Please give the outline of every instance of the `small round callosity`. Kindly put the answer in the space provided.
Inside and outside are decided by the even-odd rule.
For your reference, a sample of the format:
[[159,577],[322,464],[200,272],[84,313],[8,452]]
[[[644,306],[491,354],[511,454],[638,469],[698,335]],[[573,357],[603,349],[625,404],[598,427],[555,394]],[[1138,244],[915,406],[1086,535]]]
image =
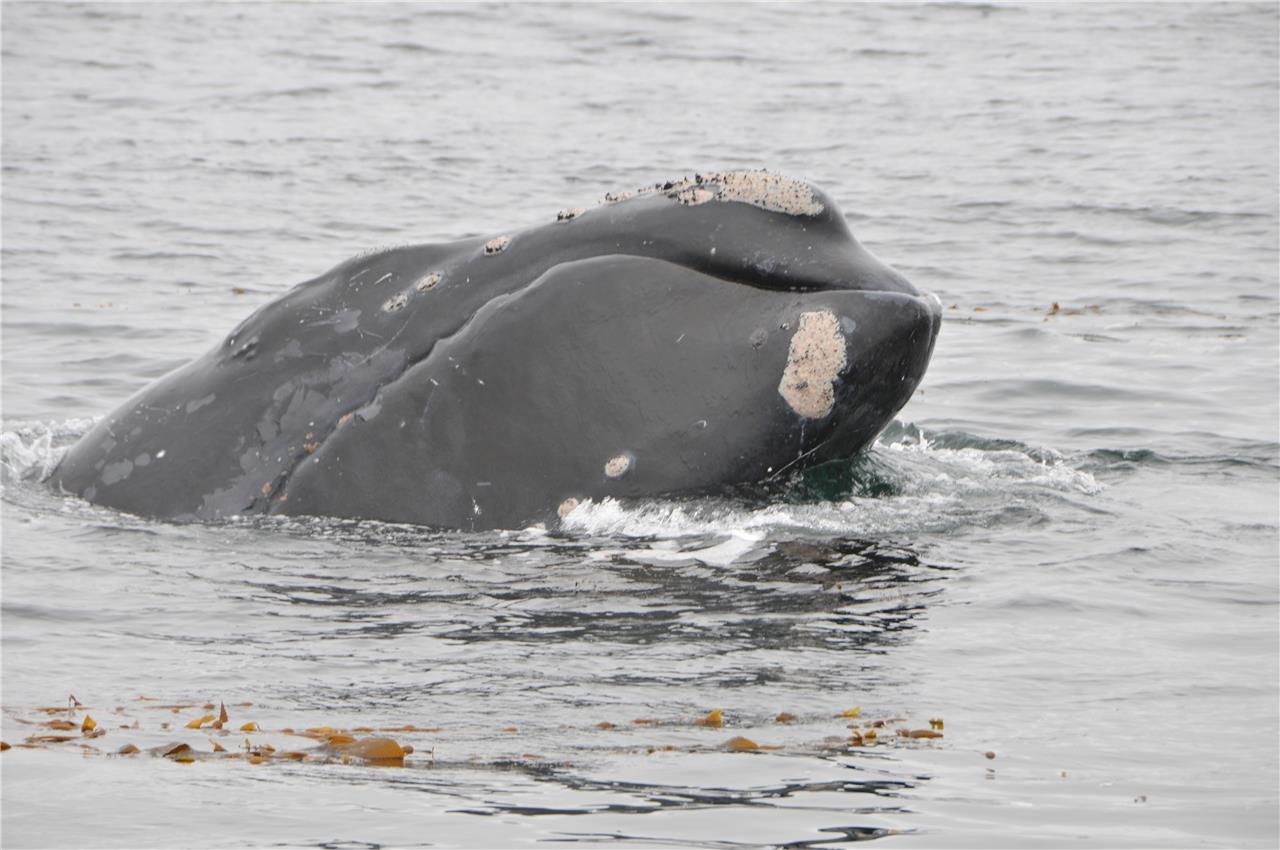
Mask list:
[[566,499],[558,506],[557,513],[560,518],[565,518],[577,508],[580,503],[578,499],[570,497]]
[[581,215],[585,210],[582,208],[567,208],[559,211],[556,218],[557,222],[563,222],[571,220]]
[[439,272],[433,272],[421,278],[414,286],[420,292],[424,292],[433,288],[441,282],[443,275]]
[[604,472],[606,476],[612,479],[619,479],[628,473],[631,469],[634,463],[634,457],[629,453],[622,453],[611,458],[607,461],[604,467]]
[[511,241],[511,237],[507,235],[503,235],[492,239],[487,242],[484,247],[484,254],[489,255],[498,254],[507,248]]
[[402,310],[408,303],[408,298],[405,294],[400,293],[387,300],[382,307],[385,312],[392,313]]

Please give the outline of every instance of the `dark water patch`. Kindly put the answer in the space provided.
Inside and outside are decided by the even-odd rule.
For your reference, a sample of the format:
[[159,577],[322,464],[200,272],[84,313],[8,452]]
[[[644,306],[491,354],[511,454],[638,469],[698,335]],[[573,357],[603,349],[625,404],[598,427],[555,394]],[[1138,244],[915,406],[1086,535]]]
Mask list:
[[1251,210],[1221,210],[1116,204],[1112,205],[1074,203],[1041,208],[1040,212],[1052,214],[1069,214],[1080,213],[1088,215],[1118,216],[1153,224],[1173,226],[1232,223],[1244,220],[1270,220],[1273,214]]
[[140,252],[136,251],[122,251],[112,255],[113,259],[140,261],[162,261],[173,260],[177,261],[190,260],[220,260],[224,258],[214,254],[195,252],[161,251]]
[[95,59],[80,59],[77,63],[88,69],[119,70],[132,70],[155,71],[155,66],[148,62],[112,62]]
[[157,107],[160,103],[155,99],[136,96],[96,96],[92,97],[87,94],[76,94],[71,95],[73,99],[78,100],[90,101],[94,106],[109,107],[116,109],[126,109],[131,108],[148,109]]
[[542,839],[543,841],[571,843],[586,842],[595,845],[606,845],[610,843],[626,846],[657,847],[703,847],[715,850],[722,848],[733,850],[740,848],[800,848],[823,847],[874,839],[892,835],[909,835],[913,831],[876,827],[847,826],[843,827],[822,827],[815,831],[833,833],[839,837],[803,839],[777,844],[763,844],[758,842],[708,839],[699,840],[666,838],[639,834],[634,835],[621,832],[603,833],[577,833],[562,831],[557,834],[567,836],[562,838],[553,837]]
[[[785,800],[817,793],[864,794],[880,795],[912,788],[916,783],[903,780],[876,779],[786,783],[772,786],[743,789],[613,781],[603,782],[569,774],[562,774],[559,768],[552,768],[530,772],[535,779],[559,783],[572,791],[616,793],[640,798],[644,802],[628,804],[603,803],[598,806],[554,808],[534,807],[522,809],[518,806],[497,804],[483,808],[462,810],[471,814],[491,815],[509,812],[542,815],[556,814],[579,815],[604,811],[631,814],[648,814],[668,809],[699,809],[729,806],[760,806],[773,809],[775,800]],[[811,846],[804,843],[778,846]]]
[[738,66],[756,63],[761,58],[750,54],[740,53],[720,53],[707,51],[703,48],[692,48],[687,52],[667,52],[654,54],[652,58],[656,62],[682,62],[697,65],[715,65],[724,64]]
[[6,332],[23,331],[44,333],[56,338],[66,338],[72,340],[81,340],[99,336],[118,336],[142,339],[171,339],[173,329],[161,327],[144,327],[111,323],[49,322],[26,321],[13,322],[5,321]]
[[[850,589],[828,592],[819,585],[804,593],[781,593],[772,587],[782,579],[773,575],[765,581],[749,573],[736,574],[729,584],[680,567],[643,569],[633,580],[644,582],[648,596],[663,600],[664,610],[648,611],[603,610],[587,611],[525,609],[498,614],[489,622],[448,631],[447,639],[477,644],[506,640],[522,643],[557,642],[572,634],[606,640],[611,644],[656,645],[676,634],[684,644],[702,646],[708,658],[745,650],[819,648],[830,647],[833,640],[851,649],[890,640],[890,633],[910,629],[940,589],[926,589],[913,582],[882,578],[870,585],[853,571],[842,577]],[[726,687],[748,687],[759,683],[758,675],[728,671],[721,674],[699,673]],[[898,586],[904,595],[886,606],[878,597],[863,597],[858,587],[879,591]],[[826,622],[836,627],[857,627],[855,631],[844,631],[839,638],[813,628]],[[520,603],[527,595],[495,593],[493,597]],[[625,589],[617,594],[622,601],[633,595]],[[605,599],[595,598],[591,605],[604,607]],[[870,600],[872,610],[858,610]]]
[[128,7],[112,6],[89,5],[76,7],[66,7],[86,19],[91,20],[117,22],[139,22],[144,20],[142,15],[129,10]]
[[1127,401],[1135,403],[1152,403],[1156,402],[1173,403],[1185,402],[1187,398],[1179,391],[1159,389],[1149,384],[1138,386],[1117,386],[1094,382],[1089,383],[1051,378],[1031,378],[1019,380],[1008,379],[995,386],[989,384],[970,381],[950,382],[946,385],[949,391],[963,390],[990,403],[1008,404],[1011,399],[1069,399],[1079,402]]
[[821,827],[816,831],[834,834],[832,838],[818,838],[793,841],[778,845],[781,850],[789,850],[793,848],[824,847],[836,844],[851,843],[881,838],[892,835],[911,835],[914,830],[899,830],[882,827],[849,826],[839,827]]
[[333,89],[328,86],[301,86],[271,91],[257,94],[253,97],[278,98],[299,98],[322,97],[333,93]]
[[1233,467],[1254,468],[1262,470],[1280,470],[1280,464],[1275,451],[1257,450],[1253,455],[1225,454],[1196,455],[1192,454],[1162,454],[1145,450],[1125,450],[1102,449],[1089,452],[1082,464],[1082,468],[1090,468],[1093,462],[1101,468],[1115,470],[1144,466],[1211,467],[1226,470]]
[[25,247],[21,249],[0,248],[0,255],[13,257],[17,258],[59,256],[60,252],[54,250],[41,248]]
[[1133,469],[1144,466],[1169,466],[1173,461],[1158,452],[1146,449],[1127,450],[1121,449],[1100,449],[1088,452],[1086,463],[1092,462],[1098,467],[1114,471],[1128,469]]
[[327,64],[317,66],[317,71],[347,74],[360,74],[378,76],[384,73],[384,70],[378,67],[352,66],[347,64]]
[[1053,231],[1034,230],[1028,231],[1011,231],[1004,234],[1005,238],[1037,241],[1046,240],[1057,240],[1109,247],[1122,247],[1129,249],[1139,245],[1157,246],[1174,244],[1179,240],[1171,235],[1156,237],[1137,237],[1129,233],[1122,237],[1116,236],[1107,236],[1070,229]]
[[1068,336],[1078,338],[1086,342],[1095,343],[1115,344],[1116,343],[1124,344],[1129,342],[1129,340],[1103,334],[1089,333],[1083,333],[1081,334],[1068,334]]
[[1173,438],[1188,444],[1195,443],[1220,446],[1222,451],[1206,453],[1137,447],[1092,449],[1082,455],[1082,463],[1089,464],[1108,465],[1199,466],[1204,465],[1276,467],[1280,462],[1280,443],[1275,442],[1232,438],[1217,433],[1198,431],[1157,431],[1152,429],[1128,427],[1088,427],[1072,429],[1066,432],[1071,437],[1091,441],[1119,441],[1141,444],[1167,443]]
[[[124,207],[117,204],[87,202],[82,200],[63,200],[51,195],[47,195],[39,197],[24,197],[20,195],[15,196],[10,189],[6,194],[5,200],[6,206],[10,203],[24,204],[36,207],[51,207],[84,213],[119,213],[124,211]],[[81,193],[79,197],[93,196]],[[45,223],[53,224],[52,219]]]
[[447,55],[448,51],[442,48],[418,42],[400,41],[381,43],[381,49],[411,54],[420,54],[432,56]]
[[302,60],[307,63],[320,62],[340,63],[348,60],[348,57],[334,53],[329,53],[314,51],[303,51],[285,47],[271,50],[268,55],[276,57]]
[[50,623],[67,624],[80,622],[103,623],[114,619],[109,613],[96,609],[82,607],[60,606],[45,604],[6,603],[0,607],[4,619],[12,623],[22,620]]
[[[465,602],[475,594],[452,589],[391,592],[356,587],[303,583],[282,584],[271,582],[244,581],[243,586],[253,591],[249,598],[257,598],[290,605],[321,608],[338,607],[350,612],[354,609],[369,609],[375,613],[423,603],[448,602]],[[517,595],[509,598],[521,598]]]
[[1079,265],[1092,265],[1106,259],[1106,255],[1102,253],[1089,253],[1078,252],[1074,253],[1036,253],[1029,255],[1029,259],[1039,263],[1051,265],[1057,264],[1070,266]]
[[79,359],[67,359],[62,362],[69,366],[80,366],[101,371],[118,370],[123,373],[128,373],[137,368],[151,369],[156,366],[151,358],[128,352],[122,352],[100,356],[94,356],[86,352],[86,356]]
[[1004,16],[1011,15],[1016,15],[1024,10],[1017,6],[1005,5],[997,5],[985,3],[959,4],[927,2],[919,7],[935,13],[946,12],[955,15],[965,14],[978,16],[982,18],[997,14]]
[[844,54],[856,58],[883,59],[916,58],[929,56],[929,52],[886,48],[853,47],[845,49]]

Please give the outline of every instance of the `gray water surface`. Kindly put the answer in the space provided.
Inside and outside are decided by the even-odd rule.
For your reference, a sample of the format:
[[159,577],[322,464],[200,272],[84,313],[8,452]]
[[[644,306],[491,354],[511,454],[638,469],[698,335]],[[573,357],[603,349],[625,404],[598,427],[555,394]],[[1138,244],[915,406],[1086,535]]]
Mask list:
[[[1275,847],[1278,831],[1280,470],[1277,8],[1273,5],[800,6],[68,5],[3,5],[3,740],[20,745],[73,693],[108,734],[0,755],[5,847],[529,846],[838,847],[869,838],[891,846]],[[560,208],[701,170],[760,166],[814,181],[840,202],[858,239],[948,307],[929,376],[873,450],[834,469],[732,496],[584,505],[556,535],[537,528],[481,535],[317,519],[172,526],[122,515],[52,493],[37,481],[78,434],[149,381],[206,350],[253,309],[363,249],[484,234],[548,220]],[[281,729],[404,727],[437,730],[389,733],[416,748],[402,767],[212,758],[212,742],[312,746]],[[265,731],[224,736],[182,728],[209,700]],[[202,756],[192,764],[109,752],[186,741]],[[888,719],[877,744],[850,747],[848,725]],[[943,718],[945,738],[898,739],[894,727],[925,728]],[[778,749],[736,752],[724,746],[736,734]],[[721,707],[723,729],[692,723]]]

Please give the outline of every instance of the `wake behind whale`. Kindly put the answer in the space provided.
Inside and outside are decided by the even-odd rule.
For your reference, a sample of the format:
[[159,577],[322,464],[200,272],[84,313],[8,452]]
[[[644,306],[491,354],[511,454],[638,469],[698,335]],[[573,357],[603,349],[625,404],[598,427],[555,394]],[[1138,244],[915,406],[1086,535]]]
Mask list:
[[327,515],[479,530],[553,520],[583,500],[695,492],[764,479],[862,451],[906,403],[925,372],[940,324],[940,305],[859,245],[832,198],[807,183],[762,171],[738,171],[698,176],[608,198],[597,208],[563,210],[546,225],[459,242],[401,247],[351,259],[257,310],[214,349],[142,390],[73,445],[49,479],[54,486],[93,502],[144,516],[184,520],[251,514]]

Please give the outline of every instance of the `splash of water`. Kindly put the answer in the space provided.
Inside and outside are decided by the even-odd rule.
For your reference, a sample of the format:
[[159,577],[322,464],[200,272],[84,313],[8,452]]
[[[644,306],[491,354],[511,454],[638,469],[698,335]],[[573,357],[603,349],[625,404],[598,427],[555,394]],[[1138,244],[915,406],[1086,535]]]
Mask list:
[[57,464],[67,447],[91,428],[96,420],[85,418],[79,418],[58,422],[8,422],[0,436],[0,487],[8,487],[20,481],[46,478]]

